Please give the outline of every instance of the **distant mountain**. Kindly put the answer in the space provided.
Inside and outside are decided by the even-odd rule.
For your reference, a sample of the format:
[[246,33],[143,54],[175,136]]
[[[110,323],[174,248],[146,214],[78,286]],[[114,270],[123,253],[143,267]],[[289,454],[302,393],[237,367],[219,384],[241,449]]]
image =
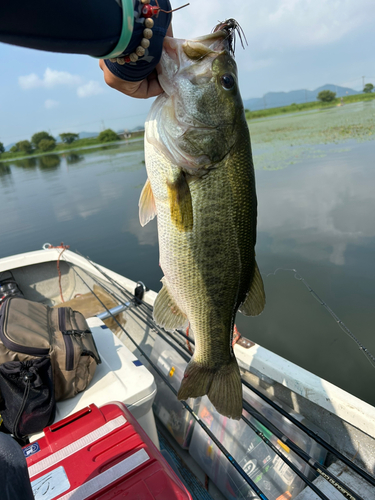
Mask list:
[[337,97],[342,97],[348,95],[352,95],[362,93],[352,89],[331,84],[326,84],[312,91],[306,89],[296,90],[288,92],[270,92],[266,94],[261,98],[251,98],[244,101],[244,107],[253,111],[268,108],[287,106],[294,103],[297,104],[315,101],[319,92],[323,90],[329,90],[335,92]]

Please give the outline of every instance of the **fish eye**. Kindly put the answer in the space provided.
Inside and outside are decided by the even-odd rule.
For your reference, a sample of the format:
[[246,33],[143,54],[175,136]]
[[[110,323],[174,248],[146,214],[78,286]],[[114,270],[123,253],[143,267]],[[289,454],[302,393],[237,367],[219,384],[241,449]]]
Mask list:
[[223,88],[227,90],[231,90],[234,87],[235,83],[234,77],[230,74],[224,74],[223,76],[222,74],[220,81]]

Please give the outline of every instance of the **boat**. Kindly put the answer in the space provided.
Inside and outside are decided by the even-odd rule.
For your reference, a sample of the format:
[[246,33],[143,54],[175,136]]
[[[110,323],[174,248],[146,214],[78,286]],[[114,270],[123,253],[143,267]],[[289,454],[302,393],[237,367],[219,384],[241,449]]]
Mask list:
[[[26,299],[44,303],[52,307],[70,306],[84,315],[93,334],[102,360],[89,387],[73,398],[57,403],[56,422],[92,404],[100,407],[112,401],[119,401],[125,404],[157,448],[161,450],[171,466],[181,478],[194,499],[212,499],[313,500],[320,498],[332,500],[346,498],[357,500],[375,500],[375,408],[356,397],[238,334],[235,339],[234,350],[241,372],[244,394],[242,420],[236,421],[220,416],[206,397],[179,402],[176,395],[186,365],[194,350],[194,338],[192,332],[179,331],[167,332],[157,326],[152,320],[152,309],[157,294],[141,282],[137,283],[97,263],[62,244],[56,247],[46,243],[41,250],[0,258],[0,279],[10,272]],[[30,445],[40,438],[41,434],[29,436]]]

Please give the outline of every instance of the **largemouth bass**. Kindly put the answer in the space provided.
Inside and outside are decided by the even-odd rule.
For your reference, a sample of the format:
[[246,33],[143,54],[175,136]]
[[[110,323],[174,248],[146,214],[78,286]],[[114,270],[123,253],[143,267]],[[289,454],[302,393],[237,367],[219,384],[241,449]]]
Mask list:
[[215,33],[193,40],[165,39],[159,80],[164,91],[152,105],[145,127],[145,155],[148,178],[140,198],[140,221],[143,226],[157,214],[157,218],[161,267],[164,273],[163,286],[156,299],[154,307],[154,321],[169,331],[190,324],[195,336],[195,352],[186,369],[178,395],[179,399],[195,398],[206,394],[220,414],[239,420],[242,412],[242,387],[239,369],[232,347],[234,320],[237,310],[247,315],[257,315],[263,310],[265,299],[263,284],[255,259],[257,204],[250,138],[238,85],[236,64],[232,56],[232,31],[229,23],[223,23]]

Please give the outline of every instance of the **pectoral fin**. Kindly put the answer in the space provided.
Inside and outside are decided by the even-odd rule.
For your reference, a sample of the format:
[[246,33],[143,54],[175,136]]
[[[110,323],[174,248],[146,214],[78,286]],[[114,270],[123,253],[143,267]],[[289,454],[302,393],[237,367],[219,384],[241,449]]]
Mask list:
[[154,304],[153,317],[156,323],[160,326],[168,330],[184,327],[187,323],[186,315],[181,311],[167,287],[165,277],[162,278],[163,287],[158,294]]
[[142,190],[139,201],[139,215],[140,223],[142,227],[144,226],[157,215],[156,207],[155,202],[154,196],[152,191],[149,179],[148,178]]
[[191,231],[193,228],[193,211],[191,193],[185,174],[182,171],[175,182],[167,182],[169,204],[170,206],[171,220],[180,231]]
[[239,307],[239,312],[247,316],[256,316],[260,314],[263,310],[265,305],[265,295],[263,281],[258,267],[255,261],[255,267],[253,279],[250,288],[245,300]]

